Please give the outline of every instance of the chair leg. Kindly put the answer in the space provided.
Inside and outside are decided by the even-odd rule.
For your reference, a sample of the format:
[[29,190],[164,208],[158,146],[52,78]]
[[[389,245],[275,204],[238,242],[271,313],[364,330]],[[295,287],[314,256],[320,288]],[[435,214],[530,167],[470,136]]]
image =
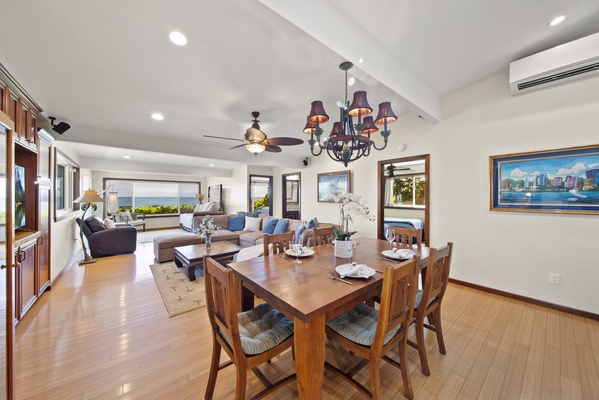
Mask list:
[[221,348],[220,344],[215,340],[213,340],[213,349],[211,362],[208,382],[205,395],[205,399],[208,400],[212,399],[215,387],[217,375],[219,370],[219,364],[220,360]]
[[370,376],[371,398],[374,400],[381,400],[380,370],[380,361],[379,357],[374,358],[372,356],[369,362]]
[[404,338],[399,342],[398,346],[398,350],[400,362],[400,367],[404,388],[404,393],[406,398],[412,400],[414,397],[409,370],[408,364],[407,349],[407,335],[408,334],[404,333]]
[[243,367],[239,365],[236,365],[236,385],[235,400],[244,400],[245,396],[247,381],[247,368]]
[[440,353],[442,354],[446,354],[446,350],[443,337],[441,320],[441,316],[440,307],[438,307],[434,312],[433,311],[434,315],[435,329]]
[[417,340],[417,348],[419,356],[422,372],[425,376],[430,376],[430,371],[427,358],[425,342],[424,333],[424,324],[423,326],[424,321],[417,320],[415,324],[415,328]]

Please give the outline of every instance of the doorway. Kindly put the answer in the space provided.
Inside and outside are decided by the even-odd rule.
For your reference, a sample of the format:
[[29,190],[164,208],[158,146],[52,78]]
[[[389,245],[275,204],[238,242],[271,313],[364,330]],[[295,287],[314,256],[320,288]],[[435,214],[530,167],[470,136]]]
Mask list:
[[258,211],[262,215],[272,215],[272,191],[273,177],[264,175],[249,175],[249,186],[248,191],[249,197],[248,201],[249,211]]
[[301,220],[301,174],[299,173],[282,174],[282,218]]
[[378,161],[378,182],[377,233],[378,239],[385,239],[385,229],[390,225],[418,228],[423,228],[423,244],[429,245],[430,241],[430,178],[429,174],[430,154]]

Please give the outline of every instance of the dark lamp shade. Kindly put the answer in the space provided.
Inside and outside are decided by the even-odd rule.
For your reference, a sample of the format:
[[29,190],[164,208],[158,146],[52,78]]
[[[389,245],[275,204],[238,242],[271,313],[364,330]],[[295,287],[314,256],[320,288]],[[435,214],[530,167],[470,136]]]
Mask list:
[[308,117],[308,121],[315,124],[319,124],[327,122],[329,120],[329,116],[326,113],[323,106],[322,101],[313,101],[311,104],[311,108],[310,113]]
[[366,91],[358,91],[354,93],[353,101],[349,109],[348,114],[354,117],[357,116],[365,116],[371,113],[373,109],[369,105],[367,99],[367,95]]
[[378,129],[375,125],[372,116],[368,116],[364,118],[363,122],[364,124],[364,128],[362,132],[364,134],[370,134],[375,132],[379,130]]
[[397,120],[397,117],[392,110],[390,102],[384,102],[379,104],[379,109],[378,114],[375,120],[375,124],[380,125],[385,123],[391,123]]
[[303,130],[303,132],[307,134],[311,134],[315,131],[317,127],[316,123],[310,122],[308,117],[307,122]]
[[332,130],[329,136],[330,137],[334,137],[339,135],[340,122],[334,122]]

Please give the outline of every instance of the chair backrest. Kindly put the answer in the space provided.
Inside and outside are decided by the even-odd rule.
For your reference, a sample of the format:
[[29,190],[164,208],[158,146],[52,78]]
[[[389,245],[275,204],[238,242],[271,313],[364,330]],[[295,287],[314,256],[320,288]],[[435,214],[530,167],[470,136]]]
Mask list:
[[374,341],[371,347],[382,347],[384,342],[385,335],[396,327],[401,324],[401,328],[406,332],[411,322],[415,302],[418,283],[419,263],[419,256],[413,259],[402,263],[398,265],[387,266],[384,271],[383,284],[379,312],[379,317]]
[[419,247],[421,247],[422,241],[422,229],[412,229],[392,226],[393,231],[396,237],[395,242],[400,246],[411,246],[415,244]]
[[231,269],[225,267],[210,257],[205,256],[203,262],[205,285],[206,307],[211,325],[213,330],[213,334],[218,334],[219,330],[227,336],[231,342],[234,354],[243,354],[239,333],[239,327],[237,318],[237,314],[241,311],[241,300],[239,296],[241,292],[241,285],[239,280],[235,278]]
[[426,310],[436,304],[440,304],[446,290],[448,281],[452,255],[453,243],[449,242],[446,246],[436,249],[431,247],[426,268],[426,276],[423,285],[423,289],[422,298],[417,313],[429,314]]
[[[263,236],[264,256],[269,256],[271,250],[273,254],[277,254],[291,248],[291,245],[293,242],[295,231],[288,232],[277,234],[264,234]],[[269,248],[269,244],[272,244],[272,249]]]
[[314,245],[331,244],[335,239],[335,237],[332,226],[328,227],[318,228],[313,228]]

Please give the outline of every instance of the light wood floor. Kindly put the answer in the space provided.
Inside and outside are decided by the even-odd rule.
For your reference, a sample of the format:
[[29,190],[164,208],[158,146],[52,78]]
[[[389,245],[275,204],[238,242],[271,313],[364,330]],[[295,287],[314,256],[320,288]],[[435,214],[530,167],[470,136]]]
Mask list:
[[[209,326],[204,308],[171,318],[167,314],[149,268],[153,260],[152,243],[142,243],[135,254],[99,259],[96,264],[70,267],[52,289],[41,298],[18,326],[16,353],[17,399],[170,399],[203,398],[208,375],[211,346]],[[410,349],[410,367],[416,399],[510,399],[599,399],[599,323],[452,284],[447,291],[443,312],[447,354],[440,355],[431,334],[428,347],[431,376],[426,378],[420,371],[416,350]],[[324,399],[362,399],[360,395],[337,376],[326,371]],[[382,384],[385,399],[404,399],[399,370],[382,361]],[[234,393],[234,366],[220,372],[214,398],[231,399]],[[295,370],[293,360],[288,351],[262,368],[269,378]],[[344,367],[355,360],[330,342],[326,359]],[[298,397],[294,381],[271,395],[270,399],[293,399]],[[248,396],[255,394],[263,387],[251,372],[248,381]],[[362,372],[363,382],[367,382],[367,368]]]

